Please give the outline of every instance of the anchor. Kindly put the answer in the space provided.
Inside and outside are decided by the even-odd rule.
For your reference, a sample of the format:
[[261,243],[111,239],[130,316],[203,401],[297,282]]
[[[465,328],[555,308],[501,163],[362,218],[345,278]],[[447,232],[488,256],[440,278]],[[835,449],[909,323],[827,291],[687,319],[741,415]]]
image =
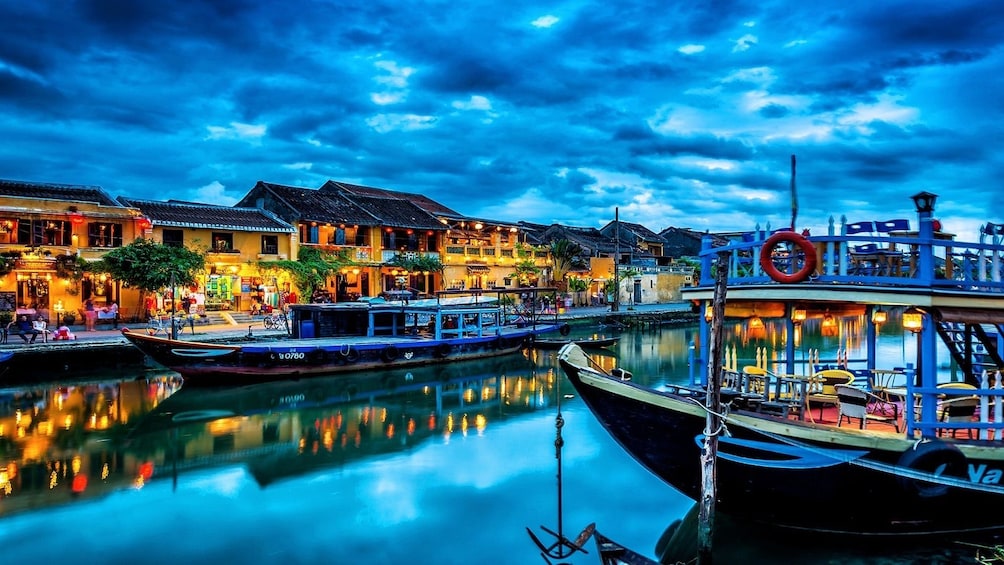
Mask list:
[[547,546],[528,526],[526,530],[532,540],[541,551],[541,555],[548,565],[568,565],[564,561],[560,561],[556,564],[551,559],[563,560],[580,551],[587,554],[587,550],[582,547],[594,533],[596,523],[590,523],[573,541],[563,535],[562,494],[562,466],[561,453],[564,442],[561,433],[564,422],[560,406],[560,390],[556,386],[557,408],[557,414],[555,422],[556,431],[555,448],[557,464],[557,533],[541,524],[540,529],[556,539]]

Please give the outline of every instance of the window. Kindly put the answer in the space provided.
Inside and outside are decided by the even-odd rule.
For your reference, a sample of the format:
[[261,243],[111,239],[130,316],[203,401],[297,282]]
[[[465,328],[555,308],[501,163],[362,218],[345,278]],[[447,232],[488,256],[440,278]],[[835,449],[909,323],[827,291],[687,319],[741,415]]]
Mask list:
[[333,241],[332,243],[336,245],[345,245],[346,241],[346,233],[344,228],[336,228],[334,232]]
[[278,235],[262,235],[261,240],[261,254],[278,254]]
[[234,251],[233,240],[233,234],[228,232],[212,232],[212,246],[211,250],[215,252],[230,252]]
[[62,246],[71,244],[71,225],[69,221],[61,220],[44,220],[39,222],[42,228],[41,244],[48,245]]
[[88,224],[88,247],[122,247],[122,225],[102,222],[96,222]]
[[183,230],[167,229],[163,229],[163,243],[165,246],[178,247],[184,247],[184,241]]
[[315,222],[311,224],[300,224],[300,242],[310,244],[319,244],[319,229]]

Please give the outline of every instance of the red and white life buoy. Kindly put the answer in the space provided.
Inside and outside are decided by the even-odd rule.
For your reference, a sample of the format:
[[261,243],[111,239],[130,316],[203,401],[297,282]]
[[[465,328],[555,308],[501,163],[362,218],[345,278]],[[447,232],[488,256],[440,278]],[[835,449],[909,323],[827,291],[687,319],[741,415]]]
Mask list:
[[[760,253],[760,264],[765,273],[773,280],[783,283],[796,283],[804,281],[815,271],[817,263],[817,256],[815,248],[807,238],[795,232],[786,231],[775,233],[765,241]],[[796,272],[790,274],[779,271],[773,261],[774,248],[781,242],[788,242],[801,248],[804,254],[804,261],[802,267]]]

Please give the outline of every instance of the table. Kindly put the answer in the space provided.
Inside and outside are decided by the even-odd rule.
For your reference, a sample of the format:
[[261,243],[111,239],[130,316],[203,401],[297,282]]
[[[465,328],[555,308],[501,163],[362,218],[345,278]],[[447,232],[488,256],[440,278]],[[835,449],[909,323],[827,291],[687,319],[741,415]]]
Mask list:
[[[908,265],[909,277],[915,277],[917,266],[917,244],[910,244],[909,260]],[[952,279],[954,264],[952,258],[952,248],[949,246],[945,246],[945,275],[946,279]],[[892,237],[910,237],[915,238],[919,237],[919,231],[894,230],[887,233]],[[957,234],[940,231],[934,231],[933,238],[937,240],[954,240]],[[895,251],[895,244],[890,245],[890,251]]]

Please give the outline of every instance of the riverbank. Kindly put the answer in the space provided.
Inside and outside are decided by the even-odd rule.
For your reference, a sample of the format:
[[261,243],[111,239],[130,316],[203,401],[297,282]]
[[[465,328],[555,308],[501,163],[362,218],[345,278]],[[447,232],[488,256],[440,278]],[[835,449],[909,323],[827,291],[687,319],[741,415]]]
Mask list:
[[[123,372],[132,372],[160,368],[122,337],[121,329],[138,324],[122,323],[118,329],[104,327],[95,331],[84,331],[82,325],[71,328],[77,339],[70,341],[43,341],[40,335],[34,344],[25,344],[18,335],[9,335],[7,343],[0,344],[0,352],[6,351],[14,353],[0,378],[0,385],[14,385],[77,378],[86,379],[89,373],[96,371],[119,370]],[[611,312],[609,306],[571,308],[557,314],[557,319],[573,325],[603,324],[624,326],[690,323],[697,320],[689,302],[674,303],[622,305],[618,312]],[[285,332],[281,329],[265,329],[260,319],[251,325],[217,324],[187,326],[179,329],[178,339],[203,342],[226,341],[241,338],[273,339],[282,337]]]

